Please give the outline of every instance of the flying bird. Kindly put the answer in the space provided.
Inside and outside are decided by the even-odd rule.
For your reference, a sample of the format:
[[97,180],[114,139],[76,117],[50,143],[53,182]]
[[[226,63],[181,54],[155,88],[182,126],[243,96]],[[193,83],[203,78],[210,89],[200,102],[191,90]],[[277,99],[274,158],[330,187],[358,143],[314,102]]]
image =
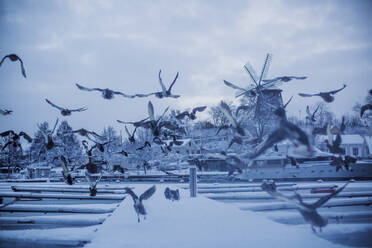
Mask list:
[[148,117],[144,119],[136,122],[126,122],[119,120],[117,120],[118,123],[125,124],[131,124],[135,127],[137,128],[138,127],[142,126],[142,125],[145,121],[149,119],[149,117]]
[[136,126],[132,134],[128,131],[127,127],[125,125],[125,129],[128,136],[128,140],[130,143],[134,143],[136,141],[135,136],[134,136],[137,129],[137,128]]
[[56,105],[47,99],[45,99],[47,103],[56,108],[59,110],[60,110],[61,115],[63,116],[67,116],[71,115],[72,112],[81,112],[87,110],[87,108],[85,107],[80,108],[76,109],[69,109],[60,107]]
[[275,198],[289,203],[295,205],[297,209],[303,217],[311,226],[313,232],[316,232],[314,227],[319,227],[320,230],[328,224],[328,220],[322,217],[316,210],[327,202],[332,198],[338,195],[348,184],[348,182],[341,187],[334,191],[334,192],[322,197],[314,203],[310,204],[303,202],[301,195],[297,193],[292,197],[286,196],[276,191],[275,183],[271,183],[264,182],[261,186],[262,189]]
[[145,141],[143,146],[136,148],[136,150],[142,150],[147,147],[151,148],[151,144],[147,141]]
[[316,122],[315,115],[318,110],[320,106],[320,103],[312,114],[311,114],[309,106],[307,105],[306,109],[307,117],[306,115],[306,120],[309,120],[311,122]]
[[280,127],[274,130],[259,150],[250,156],[251,160],[252,159],[257,157],[263,153],[269,148],[275,144],[281,141],[286,139],[290,139],[297,147],[299,142],[307,147],[307,151],[309,156],[313,154],[313,150],[311,146],[308,138],[305,132],[298,127],[294,124],[288,121],[285,117],[285,112],[283,108],[278,108],[274,113],[281,118],[280,123]]
[[119,152],[115,152],[115,154],[120,154],[126,157],[128,157],[129,153],[127,152],[123,149],[121,149],[123,150]]
[[231,126],[236,132],[242,136],[246,135],[244,130],[240,125],[240,124],[232,114],[230,107],[223,101],[221,101],[219,107],[222,112],[226,117],[229,121],[231,125]]
[[300,96],[305,97],[320,96],[325,102],[329,103],[334,101],[334,97],[333,95],[344,89],[346,86],[346,84],[344,84],[342,88],[332,91],[326,92],[322,92],[315,94],[311,94],[299,93]]
[[69,132],[70,133],[77,133],[82,136],[85,137],[86,137],[92,141],[95,141],[90,138],[90,135],[94,135],[92,136],[97,137],[101,139],[103,139],[105,138],[100,135],[99,135],[93,131],[89,131],[83,128]]
[[3,115],[8,115],[12,114],[13,111],[11,110],[3,109],[5,110],[1,109],[0,110],[0,114]]
[[171,84],[168,89],[168,91],[162,81],[161,74],[161,70],[159,70],[159,75],[158,73],[159,81],[160,85],[162,89],[162,91],[149,94],[149,95],[154,94],[156,97],[161,99],[167,97],[177,98],[181,96],[179,95],[173,95],[171,92],[171,90],[177,79],[179,75],[178,71],[176,75],[176,76]]
[[196,107],[192,109],[192,112],[186,111],[183,112],[175,116],[176,118],[176,119],[180,120],[186,117],[187,115],[191,120],[195,120],[196,118],[196,114],[197,112],[201,112],[205,110],[208,107],[206,106],[202,106],[200,107]]
[[71,172],[68,168],[68,163],[66,159],[63,155],[60,156],[61,164],[61,165],[63,169],[62,174],[68,185],[72,185],[73,183],[73,179],[71,173]]
[[13,62],[18,61],[20,62],[21,70],[22,74],[26,79],[26,74],[22,59],[17,55],[15,54],[10,54],[5,56],[4,56],[0,62],[0,66],[1,66],[5,59],[8,58]]
[[155,137],[159,136],[161,133],[161,128],[163,127],[162,120],[167,111],[168,111],[169,107],[166,108],[161,116],[156,120],[154,114],[154,108],[150,100],[148,103],[148,110],[149,120],[142,123],[141,122],[141,127],[148,129],[151,129],[152,133]]
[[119,91],[114,91],[110,89],[106,88],[107,89],[93,88],[88,88],[78,84],[75,85],[81,90],[88,91],[99,91],[102,93],[102,97],[109,100],[114,98],[115,95],[120,95],[127,98],[133,98],[136,96],[134,95],[128,95]]
[[365,104],[367,105],[363,105],[361,108],[360,113],[360,117],[362,118],[365,111],[370,110],[372,110],[372,104]]
[[271,79],[261,80],[266,83],[271,83],[279,81],[284,82],[288,82],[294,79],[299,80],[303,80],[307,78],[306,76],[299,77],[297,76],[281,76],[283,77],[278,77]]
[[156,190],[156,186],[155,185],[143,192],[139,197],[128,187],[125,188],[126,192],[131,195],[132,198],[134,203],[133,207],[137,215],[138,223],[140,222],[140,215],[143,215],[145,220],[147,214],[146,210],[143,204],[143,200],[147,200],[148,199],[154,194]]
[[17,134],[13,130],[10,130],[0,133],[1,138],[2,137],[6,137],[10,135],[10,140],[3,146],[1,150],[4,150],[7,146],[12,145],[16,149],[18,146],[22,152],[22,147],[20,142],[20,138],[22,137],[28,141],[30,143],[32,142],[32,138],[26,133],[22,131]]
[[227,148],[228,149],[235,143],[239,144],[240,145],[244,144],[243,143],[243,141],[241,137],[239,136],[234,136],[230,142]]
[[57,117],[53,130],[51,132],[45,133],[39,124],[38,127],[40,131],[44,138],[44,147],[40,150],[39,155],[39,157],[42,152],[45,152],[45,148],[48,151],[54,148],[55,144],[53,140],[53,136],[52,136],[55,130],[59,120]]

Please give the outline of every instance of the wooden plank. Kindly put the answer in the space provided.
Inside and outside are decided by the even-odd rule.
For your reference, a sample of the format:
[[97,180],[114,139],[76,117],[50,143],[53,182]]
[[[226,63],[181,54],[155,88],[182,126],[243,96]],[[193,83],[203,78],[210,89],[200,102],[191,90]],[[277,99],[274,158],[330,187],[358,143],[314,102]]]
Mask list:
[[[328,224],[335,223],[371,223],[372,217],[372,211],[357,211],[355,212],[340,212],[333,213],[335,212],[327,213],[320,213],[321,217],[328,219]],[[304,224],[308,223],[304,219],[299,212],[291,212],[283,213],[283,211],[268,211],[270,212],[265,212],[265,216],[277,222],[285,224],[291,224],[293,225]]]
[[29,198],[50,199],[69,199],[90,200],[116,200],[120,201],[126,198],[124,197],[126,196],[112,195],[103,195],[91,196],[87,194],[88,195],[82,195],[62,194],[51,194],[33,193],[29,193],[13,192],[9,193],[5,192],[0,192],[0,197],[23,198]]
[[[17,186],[11,186],[12,190],[16,192],[39,192],[37,193],[45,192],[49,192],[68,193],[90,193],[89,188],[75,188],[49,187],[37,187]],[[121,191],[117,190],[108,189],[102,188],[104,189],[98,189],[97,194],[126,194],[126,191],[122,190]]]
[[[274,200],[272,199],[277,200],[275,198],[265,192],[246,192],[245,194],[237,195],[232,194],[226,195],[216,195],[210,194],[204,195],[207,197],[214,200],[269,200],[267,199]],[[342,192],[335,197],[338,198],[346,198],[365,197],[370,197],[372,196],[372,192]],[[327,193],[319,193],[315,194],[301,194],[302,198],[309,199],[313,199],[322,197],[328,195]]]
[[81,205],[75,206],[77,205],[40,205],[18,204],[11,205],[1,208],[0,207],[0,212],[30,212],[53,213],[79,213],[96,214],[111,213],[115,210],[118,205],[116,204],[90,204],[87,206]]
[[48,225],[71,226],[85,226],[98,225],[103,223],[107,217],[107,214],[103,215],[94,215],[92,218],[92,215],[88,215],[68,216],[64,215],[60,216],[39,216],[17,217],[0,217],[0,225],[41,225],[39,224]]
[[[281,210],[284,209],[296,209],[296,206],[288,203],[282,202],[271,202],[267,203],[259,203],[249,204],[248,206],[244,206],[238,207],[242,210],[261,211]],[[322,207],[330,207],[349,206],[368,206],[372,204],[372,199],[368,198],[356,198],[352,199],[333,199],[323,205]]]

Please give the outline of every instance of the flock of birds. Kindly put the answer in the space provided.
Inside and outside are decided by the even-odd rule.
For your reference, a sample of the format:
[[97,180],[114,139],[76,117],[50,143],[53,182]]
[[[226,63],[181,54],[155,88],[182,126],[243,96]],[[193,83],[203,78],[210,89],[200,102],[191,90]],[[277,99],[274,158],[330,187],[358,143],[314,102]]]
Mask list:
[[[318,151],[314,146],[310,136],[299,127],[287,120],[285,108],[292,99],[282,106],[277,107],[273,113],[279,120],[279,126],[264,140],[255,139],[243,126],[239,118],[241,112],[247,110],[248,106],[240,105],[234,114],[226,102],[221,101],[219,108],[229,122],[229,125],[219,127],[217,134],[223,129],[231,129],[234,135],[227,148],[228,150],[234,143],[242,145],[244,136],[249,136],[252,144],[256,147],[256,151],[237,155],[231,155],[223,151],[219,153],[208,154],[209,157],[215,157],[225,160],[229,170],[229,176],[237,170],[240,174],[245,165],[242,157],[246,157],[251,161],[265,152],[269,148],[286,139],[291,141],[294,148],[291,160],[297,155],[301,156],[314,157]],[[182,145],[183,141],[178,139],[186,132],[180,123],[186,117],[195,121],[197,113],[206,110],[206,106],[195,107],[190,111],[184,111],[174,116],[178,122],[163,119],[169,108],[168,106],[157,119],[156,119],[153,103],[148,101],[148,117],[138,121],[125,121],[117,120],[117,122],[127,125],[133,125],[134,129],[131,133],[125,125],[125,129],[130,144],[137,145],[135,133],[138,128],[150,129],[154,140],[145,141],[143,145],[135,148],[136,150],[151,149],[151,143],[159,144],[164,153],[171,151],[173,146]],[[82,144],[88,159],[87,163],[78,167],[69,167],[69,160],[62,155],[57,158],[61,161],[61,165],[63,169],[63,175],[67,184],[74,184],[72,173],[75,169],[86,168],[86,177],[90,184],[90,195],[95,196],[97,192],[97,184],[102,176],[100,167],[94,160],[93,150],[97,150],[104,153],[105,147],[110,141],[105,140],[102,136],[92,131],[82,128],[68,133],[76,133],[94,143],[90,148],[87,141],[83,139]],[[327,223],[317,214],[316,209],[341,191],[346,185],[328,196],[311,205],[303,203],[300,196],[296,195],[295,200],[284,196],[276,191],[273,184],[263,184],[263,189],[276,198],[295,203],[302,215],[314,225],[321,227]],[[284,83],[294,80],[303,80],[308,77],[286,76],[278,77],[271,79],[264,79],[264,69],[258,79],[252,75],[252,70],[246,66],[245,67],[256,86],[248,88],[243,88],[224,80],[225,85],[239,91],[236,96],[256,97],[263,95],[264,90],[278,83]],[[139,93],[132,95],[110,89],[90,88],[77,84],[76,85],[79,90],[91,92],[96,91],[101,92],[103,98],[110,100],[116,95],[131,99],[137,97],[141,98],[154,96],[160,99],[167,98],[179,98],[181,95],[175,95],[171,91],[178,78],[178,72],[168,88],[163,83],[160,70],[158,75],[161,91],[143,94]],[[340,168],[343,164],[347,169],[349,163],[355,162],[355,158],[344,156],[345,152],[340,146],[341,142],[341,135],[344,130],[344,122],[336,134],[336,139],[334,139],[329,124],[326,128],[328,139],[326,143],[334,164]],[[138,197],[130,188],[126,188],[126,192],[133,198],[135,210],[140,221],[139,215],[147,215],[142,201],[148,199],[154,194],[157,187],[153,186]],[[9,146],[21,149],[20,137],[32,143],[32,138],[23,131],[17,133],[11,130],[0,133],[1,137],[10,137],[8,142],[3,146],[2,150]],[[333,102],[337,93],[345,89],[345,83],[340,89],[312,94],[298,93],[302,97],[320,96],[327,104]],[[41,130],[44,137],[44,145],[39,154],[52,150],[55,146],[52,136],[58,122],[58,118],[51,133]],[[44,99],[49,105],[59,110],[62,116],[68,116],[75,112],[87,111],[86,107],[71,109],[59,106],[49,100]],[[22,74],[26,79],[26,74],[23,62],[16,54],[8,54],[1,60],[0,67],[7,58],[13,62],[19,61]],[[167,188],[164,194],[167,199],[174,200],[179,200],[179,192]],[[311,123],[316,122],[315,118],[319,105],[312,114],[308,105],[306,111],[307,115],[306,119]],[[367,104],[361,107],[361,118],[366,110],[372,110],[372,104]],[[13,110],[0,109],[2,115],[12,114]],[[314,128],[312,135],[323,133],[325,129],[319,130]],[[115,153],[128,156],[128,152],[124,150]],[[195,164],[200,165],[199,160],[194,160]],[[172,142],[167,142],[170,137]],[[372,89],[368,92],[372,95]]]

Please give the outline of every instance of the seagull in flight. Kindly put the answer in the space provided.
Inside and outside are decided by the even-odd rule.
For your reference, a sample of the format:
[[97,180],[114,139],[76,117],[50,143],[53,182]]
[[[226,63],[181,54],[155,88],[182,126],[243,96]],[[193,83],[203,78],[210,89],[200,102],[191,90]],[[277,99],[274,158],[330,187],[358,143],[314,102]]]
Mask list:
[[21,72],[24,78],[26,78],[26,74],[22,59],[19,56],[15,54],[11,54],[4,56],[0,62],[0,66],[1,66],[5,59],[8,58],[13,62],[18,61],[20,62],[21,70]]
[[102,93],[102,97],[105,99],[109,100],[113,99],[115,95],[120,95],[127,98],[133,98],[137,95],[128,95],[119,91],[114,91],[110,89],[106,88],[107,89],[95,88],[88,88],[78,84],[75,85],[81,90],[86,91],[98,91]]
[[334,98],[333,94],[334,95],[342,90],[346,87],[346,84],[344,84],[342,88],[332,91],[326,92],[322,92],[315,94],[311,94],[299,93],[300,96],[305,97],[320,96],[324,101],[328,103],[333,102],[335,98]]
[[88,108],[84,107],[76,109],[69,109],[60,107],[56,105],[47,99],[45,99],[47,103],[56,108],[59,110],[60,110],[61,115],[63,116],[67,116],[71,115],[72,112],[80,112],[88,110],[86,109]]
[[142,201],[145,200],[149,199],[155,192],[156,191],[156,187],[154,184],[152,187],[148,189],[138,197],[132,190],[131,188],[127,187],[125,189],[128,194],[132,197],[134,204],[133,206],[135,211],[137,215],[138,223],[140,222],[140,215],[143,215],[145,220],[147,213]]

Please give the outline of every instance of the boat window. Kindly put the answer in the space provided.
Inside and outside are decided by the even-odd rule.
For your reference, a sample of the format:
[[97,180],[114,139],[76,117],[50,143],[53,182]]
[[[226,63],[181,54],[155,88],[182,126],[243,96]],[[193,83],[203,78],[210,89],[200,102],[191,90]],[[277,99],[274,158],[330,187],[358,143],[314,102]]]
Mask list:
[[324,170],[320,170],[321,173],[325,171]]
[[276,160],[278,159],[274,160],[267,160],[267,164],[270,165],[280,164],[280,160]]
[[358,147],[353,147],[352,150],[353,156],[358,156],[359,154],[358,153],[359,151]]

